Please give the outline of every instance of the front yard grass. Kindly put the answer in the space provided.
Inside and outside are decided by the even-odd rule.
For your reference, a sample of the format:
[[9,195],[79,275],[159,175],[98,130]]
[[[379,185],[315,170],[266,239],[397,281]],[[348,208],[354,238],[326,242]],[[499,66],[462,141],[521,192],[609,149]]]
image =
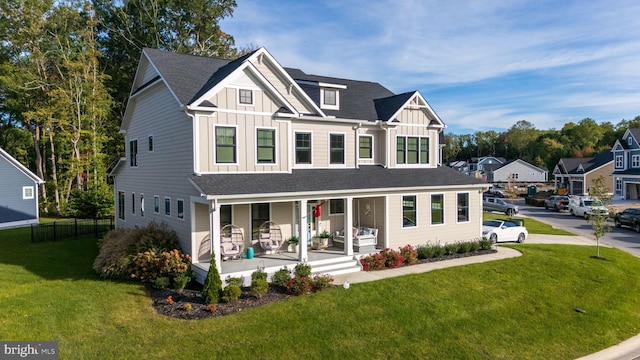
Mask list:
[[[576,234],[570,232],[562,229],[552,227],[552,226],[529,217],[523,217],[525,226],[530,234],[544,234],[555,235],[572,236],[576,236]],[[510,217],[506,215],[497,213],[491,213],[483,212],[483,220],[492,219],[510,220]],[[519,216],[514,216],[517,218]]]
[[90,267],[98,249],[94,238],[30,244],[28,229],[0,231],[0,340],[58,340],[61,359],[153,359],[162,358],[307,359],[372,358],[487,359],[576,358],[613,345],[640,332],[640,304],[639,259],[616,249],[600,249],[606,261],[591,259],[596,249],[584,246],[520,244],[510,245],[523,253],[522,257],[352,285],[348,290],[338,288],[244,311],[228,316],[195,321],[178,320],[155,314],[143,285],[100,280]]

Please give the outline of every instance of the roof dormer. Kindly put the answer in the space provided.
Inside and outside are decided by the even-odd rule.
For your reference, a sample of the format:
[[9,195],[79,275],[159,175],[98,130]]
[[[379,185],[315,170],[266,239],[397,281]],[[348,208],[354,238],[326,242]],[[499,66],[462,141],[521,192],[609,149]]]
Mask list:
[[320,105],[321,109],[336,110],[340,110],[340,89],[346,89],[346,85],[332,84],[319,82],[318,85],[320,88]]

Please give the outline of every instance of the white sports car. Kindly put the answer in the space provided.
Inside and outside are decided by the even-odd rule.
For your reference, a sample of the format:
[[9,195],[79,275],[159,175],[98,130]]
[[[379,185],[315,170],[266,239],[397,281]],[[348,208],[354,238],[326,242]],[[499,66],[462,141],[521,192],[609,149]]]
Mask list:
[[490,239],[493,243],[507,241],[514,241],[521,243],[525,241],[528,235],[527,229],[523,226],[517,225],[516,223],[506,220],[492,219],[494,220],[484,220],[482,226],[482,236]]

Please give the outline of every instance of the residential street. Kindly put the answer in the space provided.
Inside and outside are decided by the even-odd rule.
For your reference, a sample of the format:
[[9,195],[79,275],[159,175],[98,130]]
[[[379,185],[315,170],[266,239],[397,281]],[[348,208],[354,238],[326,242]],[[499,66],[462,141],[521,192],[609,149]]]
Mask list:
[[[564,229],[586,238],[592,240],[595,246],[595,239],[593,235],[591,226],[587,221],[582,218],[572,216],[567,212],[556,212],[547,210],[543,207],[535,207],[525,204],[523,200],[518,200],[514,203],[520,207],[520,216],[531,217],[551,225],[555,227]],[[618,248],[628,252],[640,258],[640,235],[628,227],[616,228],[613,226],[613,222],[610,222],[611,226],[611,232],[607,234],[601,240],[601,245],[606,245]],[[640,204],[634,203],[629,203],[627,207],[640,207]]]

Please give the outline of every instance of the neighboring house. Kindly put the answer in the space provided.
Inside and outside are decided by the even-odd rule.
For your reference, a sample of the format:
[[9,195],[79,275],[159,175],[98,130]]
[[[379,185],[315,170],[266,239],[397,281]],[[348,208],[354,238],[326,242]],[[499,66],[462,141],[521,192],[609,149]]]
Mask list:
[[454,162],[450,162],[446,165],[462,173],[467,174],[469,173],[469,166],[467,162],[465,161],[452,161]]
[[568,194],[579,195],[583,195],[588,194],[589,187],[594,179],[600,176],[605,176],[607,179],[607,192],[612,193],[614,188],[612,173],[614,169],[614,164],[612,155],[610,149],[593,157],[583,158],[561,158],[558,163],[554,168],[553,173],[556,188],[564,188],[568,189]]
[[502,165],[507,161],[503,158],[499,157],[487,156],[484,157],[472,157],[469,163],[469,171],[472,172],[478,171],[479,172],[484,172],[487,166],[494,168],[497,165]]
[[39,219],[38,198],[38,185],[45,183],[27,168],[0,147],[0,229],[4,228],[24,226],[37,223]]
[[[429,241],[450,242],[481,238],[481,193],[488,185],[441,165],[441,133],[446,126],[418,91],[396,94],[377,83],[310,75],[298,69],[283,68],[263,47],[234,61],[180,54],[150,49],[143,50],[121,127],[126,143],[126,156],[113,169],[117,228],[141,227],[152,221],[164,221],[177,232],[183,250],[192,255],[197,279],[202,282],[210,265],[210,249],[214,250],[215,260],[223,279],[228,275],[243,276],[255,271],[256,262],[221,261],[220,230],[225,224],[233,224],[242,229],[244,248],[252,247],[259,254],[260,225],[268,221],[277,222],[283,237],[299,236],[301,245],[296,261],[307,261],[315,270],[314,253],[307,249],[312,237],[325,230],[333,234],[343,229],[370,227],[377,229],[372,249],[395,248],[408,244],[423,244]],[[346,258],[358,272],[356,234],[346,230],[341,237],[344,250],[325,253],[331,256]],[[259,264],[271,273],[283,266],[264,256]]]
[[624,199],[631,199],[635,200],[639,199],[640,193],[640,128],[633,128],[626,131],[622,138],[617,140],[612,149],[614,165],[614,169],[612,175],[614,179],[615,189],[615,195]]
[[520,159],[509,162],[492,171],[487,176],[491,178],[490,182],[523,182],[527,183],[544,182],[548,182],[548,170],[537,167]]

